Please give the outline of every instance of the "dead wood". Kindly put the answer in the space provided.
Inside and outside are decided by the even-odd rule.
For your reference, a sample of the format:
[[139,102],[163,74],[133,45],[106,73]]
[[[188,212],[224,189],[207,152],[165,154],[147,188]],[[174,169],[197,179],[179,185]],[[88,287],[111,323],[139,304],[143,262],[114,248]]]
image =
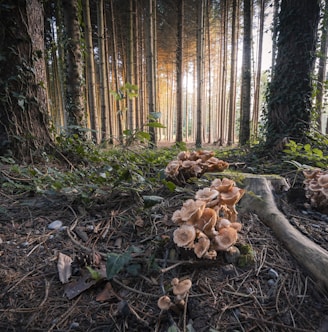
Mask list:
[[278,208],[275,201],[274,194],[286,184],[283,178],[279,177],[266,176],[247,174],[243,181],[245,185],[246,193],[240,203],[240,209],[243,210],[256,213],[264,224],[271,228],[278,240],[282,242],[285,247],[301,266],[305,268],[312,278],[317,281],[319,287],[326,292],[328,292],[328,252],[305,236],[292,226],[287,218]]

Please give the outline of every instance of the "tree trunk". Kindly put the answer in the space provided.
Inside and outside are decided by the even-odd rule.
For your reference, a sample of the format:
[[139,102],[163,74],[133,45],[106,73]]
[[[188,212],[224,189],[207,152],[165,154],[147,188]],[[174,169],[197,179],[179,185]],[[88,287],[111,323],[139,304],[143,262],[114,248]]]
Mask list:
[[202,143],[202,118],[203,96],[203,79],[204,73],[203,75],[204,55],[204,0],[199,0],[198,3],[197,28],[197,53],[196,51],[197,57],[197,105],[196,116],[197,120],[196,127],[196,147],[201,149]]
[[85,31],[86,53],[86,72],[88,91],[88,100],[90,120],[92,132],[92,136],[96,144],[99,142],[99,136],[98,131],[99,127],[98,110],[97,104],[96,81],[95,69],[94,58],[94,50],[92,36],[92,29],[90,13],[90,4],[89,0],[84,0],[84,11],[83,9],[85,24]]
[[239,0],[233,0],[232,5],[232,20],[231,45],[232,43],[231,50],[231,57],[230,76],[230,80],[229,103],[229,110],[228,131],[228,145],[233,145],[235,141],[235,129],[236,107],[236,93],[237,71],[237,65],[238,43],[238,16]]
[[259,24],[259,32],[257,52],[257,66],[256,70],[254,96],[253,108],[252,129],[253,139],[257,140],[258,132],[258,125],[260,105],[260,90],[261,84],[262,64],[262,60],[263,38],[264,30],[265,10],[265,6],[266,0],[261,0],[258,2],[260,7]]
[[183,33],[184,21],[183,23],[184,15],[184,2],[185,1],[181,0],[177,2],[177,15],[178,13],[177,22],[177,39],[176,62],[176,85],[177,83],[176,92],[176,143],[182,142],[183,138],[182,131],[182,108],[183,104],[182,101],[183,79],[183,75],[182,71],[183,67]]
[[318,129],[320,131],[322,131],[322,125],[321,121],[323,104],[323,97],[325,88],[326,65],[327,59],[328,37],[328,26],[327,28],[328,20],[328,0],[326,0],[325,3],[324,14],[321,31],[321,38],[319,58],[318,74],[317,83],[316,106],[316,117]]
[[[154,22],[155,15],[154,10],[157,7],[153,5],[155,0],[148,0],[148,18],[145,29],[146,35],[146,60],[147,78],[148,110],[151,123],[153,120],[153,115],[156,110],[156,102],[155,89],[156,85],[155,78],[155,62],[154,58],[155,54],[154,44],[154,40],[155,20]],[[150,144],[151,147],[156,147],[157,143],[155,127],[149,126],[149,132],[151,137]]]
[[242,174],[246,177],[244,181],[246,193],[239,204],[241,210],[256,213],[262,222],[272,229],[278,239],[287,249],[300,265],[304,267],[311,276],[318,282],[318,286],[328,292],[328,252],[318,245],[313,242],[293,227],[288,220],[278,209],[275,202],[274,197],[275,188],[279,187],[284,184],[284,179],[254,175],[250,174],[246,175]]
[[44,57],[44,24],[43,7],[41,1],[35,0],[28,1],[12,1],[9,6],[2,6],[0,13],[0,28],[1,34],[0,45],[2,61],[0,61],[0,89],[1,93],[0,104],[0,155],[4,155],[8,152],[20,161],[31,162],[42,155],[51,140],[48,130],[47,101],[46,92],[46,77]]
[[244,0],[244,26],[243,49],[242,72],[241,95],[241,103],[240,126],[239,143],[242,145],[249,143],[250,137],[250,118],[251,96],[251,66],[252,34],[252,29],[251,0]]
[[317,1],[309,0],[282,0],[279,16],[278,35],[278,51],[274,75],[270,85],[268,103],[268,115],[266,141],[267,147],[280,147],[285,138],[290,138],[298,142],[305,142],[305,133],[310,129],[311,113],[312,77],[315,60],[316,40],[320,9]]
[[77,0],[63,0],[64,19],[66,35],[66,102],[67,126],[69,134],[77,134],[81,137],[85,137],[85,132],[80,129],[86,127],[86,122],[84,102],[83,69],[83,58],[81,50],[81,38],[79,16],[79,5]]
[[99,59],[99,82],[100,98],[101,120],[101,141],[105,143],[108,139],[112,140],[111,133],[109,105],[108,94],[108,88],[107,63],[105,60],[105,56],[106,52],[105,47],[105,33],[104,10],[104,4],[103,0],[99,0],[97,3],[97,13],[98,35]]

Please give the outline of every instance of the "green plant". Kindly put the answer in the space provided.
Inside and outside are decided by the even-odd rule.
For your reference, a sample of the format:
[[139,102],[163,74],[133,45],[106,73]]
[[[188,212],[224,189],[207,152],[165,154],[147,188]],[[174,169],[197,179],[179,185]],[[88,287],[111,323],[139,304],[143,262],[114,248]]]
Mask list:
[[318,147],[313,146],[309,143],[304,144],[300,143],[291,140],[286,144],[286,148],[283,151],[286,155],[291,157],[297,161],[308,164],[310,166],[314,166],[322,168],[326,168],[328,165],[328,155],[324,153],[325,150]]

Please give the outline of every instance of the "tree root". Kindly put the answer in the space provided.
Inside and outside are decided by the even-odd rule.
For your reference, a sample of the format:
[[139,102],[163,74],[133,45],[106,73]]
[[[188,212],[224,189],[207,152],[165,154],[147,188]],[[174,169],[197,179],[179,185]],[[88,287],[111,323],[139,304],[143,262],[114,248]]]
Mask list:
[[246,174],[243,181],[245,187],[246,193],[239,204],[240,209],[246,212],[253,212],[257,214],[263,223],[272,229],[278,240],[282,242],[285,247],[301,266],[305,268],[309,275],[318,283],[318,287],[327,294],[328,292],[328,252],[305,236],[292,226],[284,214],[280,212],[275,202],[274,195],[278,190],[288,184],[283,178],[277,177]]

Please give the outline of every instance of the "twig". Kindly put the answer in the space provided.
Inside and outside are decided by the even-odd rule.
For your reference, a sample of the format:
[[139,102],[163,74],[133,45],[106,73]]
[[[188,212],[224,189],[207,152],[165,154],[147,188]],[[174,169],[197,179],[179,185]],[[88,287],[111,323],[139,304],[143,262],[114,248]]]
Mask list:
[[122,287],[132,292],[137,293],[141,295],[147,296],[150,297],[158,298],[159,296],[155,294],[143,292],[144,291],[140,291],[136,289],[130,287],[126,285],[125,285],[115,277],[114,276],[113,281],[118,284]]

